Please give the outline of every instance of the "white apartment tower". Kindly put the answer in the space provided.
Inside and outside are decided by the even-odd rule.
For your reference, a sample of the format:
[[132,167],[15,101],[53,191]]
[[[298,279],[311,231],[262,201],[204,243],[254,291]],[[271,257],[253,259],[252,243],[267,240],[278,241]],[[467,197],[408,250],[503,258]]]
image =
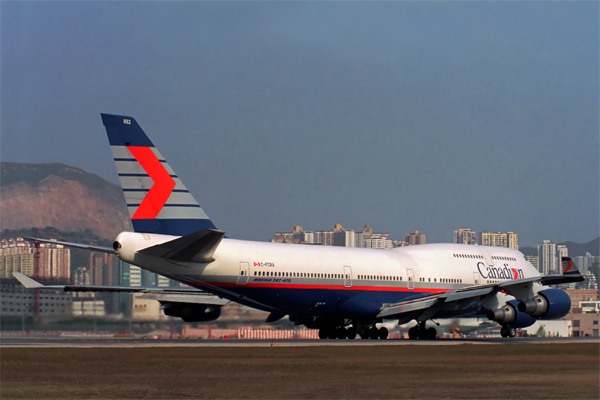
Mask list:
[[471,244],[475,245],[476,243],[476,233],[475,231],[471,231],[470,228],[461,228],[459,229],[454,231],[454,243],[463,244]]
[[548,240],[544,240],[543,243],[538,244],[538,254],[539,272],[547,276],[557,270],[556,263],[556,245]]
[[494,233],[488,232],[480,232],[480,244],[485,246],[489,246],[506,247],[513,249],[518,250],[518,235],[513,232],[498,232]]
[[557,245],[556,248],[557,259],[556,264],[556,271],[553,271],[553,273],[558,273],[562,274],[562,265],[561,258],[563,257],[567,257],[568,255],[568,248],[564,245]]

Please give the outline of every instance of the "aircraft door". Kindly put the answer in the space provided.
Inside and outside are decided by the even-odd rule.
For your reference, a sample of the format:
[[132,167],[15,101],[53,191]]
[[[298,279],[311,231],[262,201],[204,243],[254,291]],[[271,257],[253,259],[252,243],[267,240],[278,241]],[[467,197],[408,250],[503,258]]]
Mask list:
[[479,285],[480,284],[479,277],[479,273],[477,272],[473,272],[474,282],[475,285]]
[[237,281],[237,285],[246,285],[248,281],[249,271],[249,263],[247,262],[240,262],[239,275]]
[[414,273],[412,269],[407,269],[408,283],[408,289],[410,290],[414,290],[415,286],[414,279]]
[[344,286],[348,288],[351,287],[352,287],[352,282],[351,267],[349,266],[344,266]]

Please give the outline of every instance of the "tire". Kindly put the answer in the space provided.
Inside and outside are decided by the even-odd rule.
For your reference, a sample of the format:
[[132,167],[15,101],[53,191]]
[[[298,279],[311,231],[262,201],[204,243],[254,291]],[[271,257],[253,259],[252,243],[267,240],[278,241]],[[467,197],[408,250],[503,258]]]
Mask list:
[[326,329],[322,328],[320,328],[319,331],[319,339],[323,339],[321,340],[327,339],[327,333]]
[[352,327],[347,329],[347,339],[355,339],[357,335],[357,331],[356,328]]
[[504,325],[501,329],[500,334],[501,332],[501,337],[505,338],[508,337],[507,329],[509,329],[505,326]]
[[516,329],[514,328],[508,328],[506,332],[507,333],[507,337],[512,338],[516,336]]
[[414,340],[418,339],[417,330],[417,328],[415,327],[413,327],[408,330],[409,339]]
[[346,339],[347,337],[347,333],[345,328],[341,327],[336,329],[336,333],[337,339]]
[[375,340],[379,338],[378,331],[378,329],[374,327],[375,328],[370,329],[369,332],[369,337],[370,339]]
[[386,340],[388,337],[389,333],[387,329],[388,328],[383,327],[378,330],[378,335],[379,339],[384,340]]
[[426,331],[427,335],[427,339],[431,340],[435,340],[437,337],[437,332],[435,328],[431,327]]

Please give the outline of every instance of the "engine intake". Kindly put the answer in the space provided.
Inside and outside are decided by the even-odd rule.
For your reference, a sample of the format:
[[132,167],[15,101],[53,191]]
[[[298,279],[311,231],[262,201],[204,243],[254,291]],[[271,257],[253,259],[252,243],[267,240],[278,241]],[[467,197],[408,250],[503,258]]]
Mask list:
[[566,292],[558,289],[549,289],[540,292],[533,298],[524,302],[520,302],[518,305],[518,310],[522,312],[526,313],[535,318],[544,319],[557,319],[563,317],[569,313],[571,304],[570,298]]
[[517,302],[513,300],[507,303],[502,307],[496,310],[490,310],[487,314],[487,318],[498,323],[503,326],[509,326],[513,328],[521,328],[529,326],[535,323],[535,319],[528,314],[518,311],[518,307]]

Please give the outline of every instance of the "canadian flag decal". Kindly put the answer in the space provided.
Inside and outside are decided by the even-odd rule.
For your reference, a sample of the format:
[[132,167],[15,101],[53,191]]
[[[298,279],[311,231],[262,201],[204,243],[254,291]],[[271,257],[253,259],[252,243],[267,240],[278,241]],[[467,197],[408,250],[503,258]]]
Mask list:
[[128,146],[127,148],[139,163],[154,183],[132,217],[132,219],[154,219],[160,212],[170,196],[176,184],[162,164],[155,155],[150,147],[144,147]]

